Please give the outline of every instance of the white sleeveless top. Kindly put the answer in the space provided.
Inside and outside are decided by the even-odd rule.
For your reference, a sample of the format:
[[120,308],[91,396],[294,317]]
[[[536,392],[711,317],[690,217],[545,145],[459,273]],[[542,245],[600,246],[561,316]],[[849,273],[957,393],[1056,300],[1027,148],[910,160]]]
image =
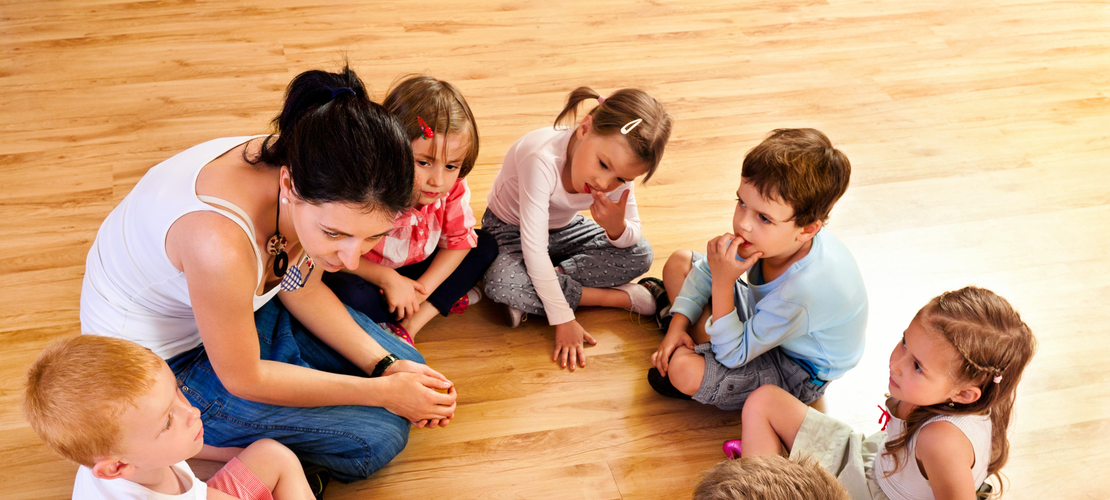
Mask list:
[[[218,198],[196,195],[196,181],[202,168],[213,160],[255,137],[229,137],[206,142],[184,151],[151,168],[102,224],[87,257],[80,302],[81,329],[83,333],[104,335],[131,340],[150,349],[165,360],[200,345],[201,339],[192,309],[184,273],[176,269],[167,256],[165,242],[169,228],[182,216],[196,211],[211,211],[224,215],[241,227],[250,240],[258,265],[258,283],[262,283],[265,275],[252,221],[239,207]],[[253,294],[253,306],[256,311],[276,295],[280,288],[276,286],[259,296]]]
[[[893,475],[886,477],[887,473],[895,467],[893,457],[883,452],[886,440],[880,448],[880,452],[874,463],[874,476],[881,489],[891,500],[932,500],[934,496],[928,480],[922,476],[914,458],[918,434],[915,434],[901,453],[910,459],[902,461],[905,465]],[[963,432],[972,444],[975,458],[972,474],[976,488],[987,479],[990,459],[992,425],[989,415],[938,415],[929,419],[921,428],[934,422],[945,421],[952,423]],[[905,421],[895,417],[890,419],[887,431],[887,440],[901,435],[904,431]]]

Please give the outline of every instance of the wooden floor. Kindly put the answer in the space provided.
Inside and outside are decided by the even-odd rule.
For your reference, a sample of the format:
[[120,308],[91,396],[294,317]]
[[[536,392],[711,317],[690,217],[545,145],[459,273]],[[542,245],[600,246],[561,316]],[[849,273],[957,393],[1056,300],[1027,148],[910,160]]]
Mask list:
[[[741,157],[773,128],[811,126],[825,131],[855,165],[851,185],[827,227],[847,243],[861,266],[872,303],[867,348],[862,364],[828,389],[824,409],[868,432],[876,430],[889,350],[915,311],[938,292],[972,283],[992,288],[1016,304],[1039,338],[1040,348],[1020,387],[1009,467],[1009,499],[1110,498],[1110,399],[1106,366],[1110,344],[1110,45],[1110,3],[1050,0],[903,0],[489,1],[434,2],[193,0],[0,0],[0,408],[0,496],[11,499],[68,497],[75,467],[50,453],[24,423],[18,407],[24,370],[48,340],[79,333],[78,299],[86,254],[101,221],[149,167],[183,149],[214,137],[266,132],[290,77],[309,68],[335,69],[346,58],[381,97],[398,75],[422,71],[458,84],[474,109],[482,137],[482,152],[470,180],[478,213],[505,151],[524,132],[551,124],[569,90],[587,84],[605,93],[630,85],[644,88],[666,104],[677,123],[659,174],[637,193],[646,235],[656,250],[655,276],[676,248],[703,249],[707,238],[729,230]],[[598,338],[586,369],[567,374],[549,361],[554,332],[538,317],[511,331],[488,301],[462,316],[434,322],[417,340],[431,365],[453,379],[459,390],[458,416],[446,430],[413,430],[407,450],[369,480],[330,488],[328,499],[497,498],[688,498],[697,473],[721,459],[721,441],[739,436],[739,414],[656,396],[644,379],[660,333],[615,311],[583,310],[579,318]]]

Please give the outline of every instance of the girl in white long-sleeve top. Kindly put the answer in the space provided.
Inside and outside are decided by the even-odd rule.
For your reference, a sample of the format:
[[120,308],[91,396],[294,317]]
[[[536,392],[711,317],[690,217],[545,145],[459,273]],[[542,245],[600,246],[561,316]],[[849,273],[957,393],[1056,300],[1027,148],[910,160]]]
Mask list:
[[[639,89],[622,89],[605,98],[586,86],[573,90],[553,127],[536,130],[525,135],[510,148],[489,195],[482,227],[497,238],[500,253],[484,278],[486,294],[494,301],[507,305],[510,326],[518,326],[525,313],[544,314],[556,329],[556,343],[553,356],[564,367],[585,366],[584,342],[597,343],[575,319],[574,311],[579,305],[615,307],[649,315],[655,312],[655,300],[646,288],[629,282],[649,269],[653,259],[650,245],[643,237],[633,191],[633,181],[641,176],[646,183],[657,169],[670,134],[672,120],[658,101]],[[599,102],[573,129],[561,129],[557,126],[574,120],[578,105],[589,98]],[[589,207],[593,220],[577,214]]]

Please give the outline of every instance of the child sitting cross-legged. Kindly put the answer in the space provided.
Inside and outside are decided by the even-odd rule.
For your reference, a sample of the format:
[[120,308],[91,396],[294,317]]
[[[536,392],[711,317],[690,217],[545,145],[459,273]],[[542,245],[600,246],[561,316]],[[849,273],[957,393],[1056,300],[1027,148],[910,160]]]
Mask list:
[[348,272],[324,274],[322,280],[342,302],[364,313],[388,331],[412,344],[417,333],[438,314],[445,316],[453,312],[462,312],[482,298],[476,284],[498,253],[497,241],[488,232],[473,229],[476,221],[469,203],[471,194],[466,178],[475,165],[479,149],[479,135],[473,114],[462,93],[452,84],[429,76],[417,75],[405,79],[391,90],[382,104],[401,124],[412,145],[414,160],[413,206],[396,217],[392,230],[361,258],[357,268]]
[[[758,387],[769,384],[780,387],[807,404],[821,397],[828,383],[856,365],[863,354],[868,302],[862,276],[847,246],[823,227],[833,206],[848,188],[850,162],[821,132],[812,129],[778,129],[744,157],[732,230],[707,242],[707,256],[686,250],[675,251],[664,266],[663,283],[668,296],[675,299],[662,323],[670,322],[665,338],[651,358],[654,366],[648,373],[649,384],[663,395],[711,404],[726,410],[740,409],[748,395]],[[747,272],[747,283],[739,279]]]
[[1007,437],[1018,383],[1035,350],[1036,342],[1031,330],[1005,299],[986,289],[969,287],[936,296],[916,314],[890,352],[888,389],[883,430],[866,437],[847,424],[820,413],[776,387],[766,386],[753,393],[742,413],[742,457],[773,456],[788,452],[792,459],[811,455],[841,481],[853,500],[974,499],[989,475],[998,475],[1008,459],[1009,445]]
[[271,439],[258,440],[243,450],[206,483],[198,480],[185,460],[199,453],[205,442],[200,412],[185,399],[169,366],[152,351],[130,341],[94,335],[83,335],[55,342],[46,348],[29,371],[24,397],[24,413],[31,426],[51,449],[80,465],[73,489],[73,499],[157,499],[161,498],[216,499],[314,499],[298,458],[286,447]]

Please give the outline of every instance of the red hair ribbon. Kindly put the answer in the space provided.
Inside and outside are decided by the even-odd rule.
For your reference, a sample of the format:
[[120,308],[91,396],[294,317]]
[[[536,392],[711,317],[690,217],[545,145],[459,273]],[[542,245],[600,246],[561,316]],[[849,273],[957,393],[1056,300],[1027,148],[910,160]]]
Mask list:
[[881,431],[885,431],[892,417],[888,410],[880,405],[877,405],[882,413],[879,418],[878,423],[882,424]]
[[425,139],[431,139],[434,137],[434,133],[433,129],[426,124],[422,118],[418,117],[418,122],[421,129],[422,137]]

